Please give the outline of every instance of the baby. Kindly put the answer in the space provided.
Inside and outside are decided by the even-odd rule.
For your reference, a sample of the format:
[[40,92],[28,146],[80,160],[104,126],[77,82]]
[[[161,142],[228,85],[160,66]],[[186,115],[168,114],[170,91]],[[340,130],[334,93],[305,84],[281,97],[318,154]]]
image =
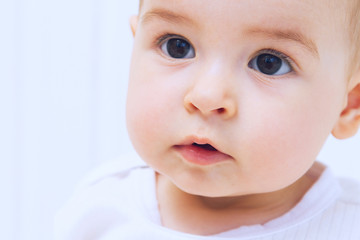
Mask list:
[[360,185],[354,181],[335,179],[328,168],[315,160],[329,133],[340,139],[351,137],[357,132],[360,122],[360,0],[146,0],[140,2],[139,15],[131,18],[131,27],[135,38],[130,75],[127,104],[127,124],[130,137],[136,151],[147,165],[129,168],[112,165],[101,169],[58,215],[56,225],[57,239],[253,239],[342,239],[360,239]]

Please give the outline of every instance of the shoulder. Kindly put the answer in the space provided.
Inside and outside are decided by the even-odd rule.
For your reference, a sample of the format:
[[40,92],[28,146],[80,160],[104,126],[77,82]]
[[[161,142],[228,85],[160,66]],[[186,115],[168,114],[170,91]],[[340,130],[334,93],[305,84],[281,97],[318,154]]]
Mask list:
[[143,163],[136,160],[130,164],[122,162],[122,158],[116,161],[106,163],[90,172],[81,182],[77,187],[73,195],[67,202],[58,212],[55,217],[54,229],[55,239],[88,239],[88,234],[94,234],[94,231],[101,233],[108,231],[107,229],[115,224],[128,221],[141,211],[141,201],[143,192],[140,191],[141,182],[150,182],[152,176],[154,176],[153,171]]
[[102,164],[91,171],[86,175],[82,179],[75,187],[75,191],[80,191],[85,188],[93,186],[107,179],[111,178],[115,178],[118,180],[123,180],[129,177],[130,174],[137,169],[147,168],[146,164],[137,156],[133,155],[122,155],[116,159]]
[[349,179],[345,179],[343,178],[338,180],[341,188],[341,193],[339,197],[332,206],[327,210],[323,216],[322,220],[329,229],[327,234],[332,233],[340,239],[340,234],[342,235],[341,239],[360,239],[360,186],[359,182]]
[[108,199],[112,196],[115,196],[117,192],[122,196],[121,200],[125,200],[127,196],[135,190],[133,183],[151,176],[152,170],[142,162],[134,156],[124,156],[113,161],[107,162],[97,167],[88,173],[77,185],[71,199],[70,200],[85,198],[87,202],[93,202],[97,199]]
[[339,181],[340,185],[342,189],[342,193],[339,200],[345,203],[356,205],[360,207],[360,182],[357,181],[352,179],[344,178],[340,178]]

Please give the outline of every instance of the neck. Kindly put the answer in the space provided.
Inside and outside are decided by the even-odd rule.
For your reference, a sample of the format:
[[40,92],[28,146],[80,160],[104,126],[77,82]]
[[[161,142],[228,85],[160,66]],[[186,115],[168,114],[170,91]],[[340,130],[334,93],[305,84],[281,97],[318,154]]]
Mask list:
[[162,175],[157,175],[157,194],[159,205],[160,214],[162,219],[162,224],[166,227],[176,230],[193,234],[202,235],[212,235],[242,226],[246,226],[258,224],[263,224],[284,214],[293,208],[301,199],[321,174],[324,169],[323,165],[316,163],[306,174],[293,184],[285,188],[275,192],[249,195],[244,196],[222,197],[213,198],[188,194],[175,186],[172,182]]

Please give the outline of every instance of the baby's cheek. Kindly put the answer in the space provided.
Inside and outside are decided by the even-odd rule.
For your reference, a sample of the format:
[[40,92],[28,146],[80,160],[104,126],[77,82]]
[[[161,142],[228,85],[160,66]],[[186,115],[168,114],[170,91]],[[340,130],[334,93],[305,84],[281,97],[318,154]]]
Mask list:
[[158,150],[166,135],[167,129],[170,121],[169,116],[171,114],[166,107],[168,99],[164,99],[156,89],[145,89],[140,87],[133,91],[129,91],[129,94],[127,106],[127,122],[129,135],[134,146],[140,155],[147,155],[142,157],[148,157],[149,154],[154,155]]
[[135,139],[131,139],[142,142],[145,142],[150,140],[154,141],[155,134],[158,128],[162,124],[161,119],[158,114],[158,111],[152,107],[151,103],[145,99],[141,100],[142,101],[136,100],[128,103],[127,117],[129,134]]
[[300,178],[311,166],[314,159],[314,151],[307,147],[311,142],[308,135],[305,133],[310,129],[304,129],[305,126],[296,121],[302,119],[290,118],[280,118],[278,117],[273,119],[268,118],[267,124],[258,123],[255,130],[249,135],[251,139],[246,147],[251,150],[249,153],[249,159],[252,161],[248,173],[250,177],[252,173],[256,172],[258,177],[259,177],[265,181],[259,182],[260,186],[272,191],[279,189],[288,185]]

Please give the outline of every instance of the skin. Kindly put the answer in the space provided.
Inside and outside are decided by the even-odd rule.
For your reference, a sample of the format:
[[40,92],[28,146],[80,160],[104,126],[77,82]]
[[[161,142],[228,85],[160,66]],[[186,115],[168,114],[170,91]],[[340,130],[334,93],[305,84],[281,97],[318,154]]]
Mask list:
[[[330,132],[343,139],[355,133],[359,124],[360,93],[358,83],[359,71],[353,74],[351,79],[346,79],[349,51],[343,30],[340,14],[326,4],[327,0],[310,1],[256,0],[223,0],[219,1],[197,0],[170,1],[166,0],[148,0],[143,2],[139,16],[132,18],[131,23],[135,38],[130,75],[127,104],[127,122],[129,134],[135,148],[144,161],[157,172],[157,195],[163,226],[176,230],[201,235],[214,234],[244,225],[261,224],[280,216],[291,209],[301,198],[321,174],[324,167],[314,161]],[[281,75],[269,76],[249,67],[249,62],[265,49],[274,49],[291,59],[292,71]],[[205,140],[227,156],[226,160],[207,165],[190,163],[176,148],[193,140]],[[195,57],[186,59],[175,59],[168,56],[158,39],[165,34],[176,34],[191,43],[195,50]],[[303,36],[302,41],[287,38],[280,34],[273,36],[267,32],[287,32],[291,31]],[[170,17],[169,12],[177,14]]]

